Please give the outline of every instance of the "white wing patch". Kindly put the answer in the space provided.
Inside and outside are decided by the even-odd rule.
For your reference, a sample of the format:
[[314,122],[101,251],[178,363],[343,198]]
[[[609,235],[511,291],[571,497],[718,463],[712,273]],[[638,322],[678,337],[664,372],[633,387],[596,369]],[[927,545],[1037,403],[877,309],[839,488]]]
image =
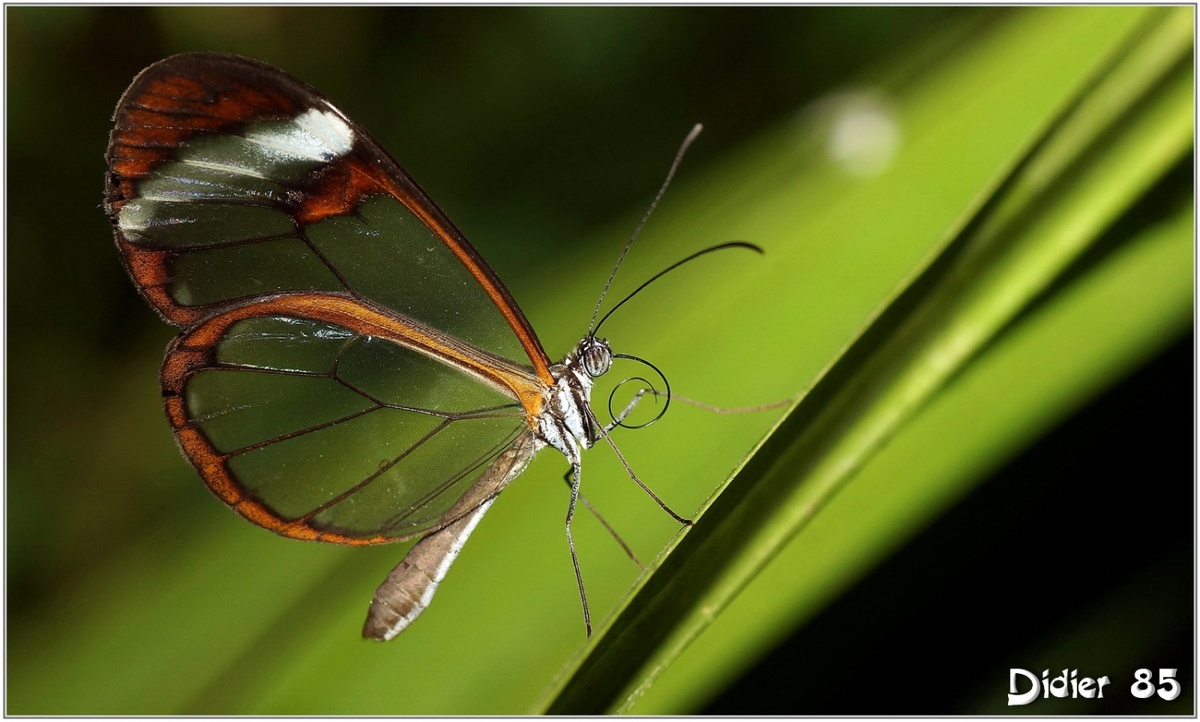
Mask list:
[[245,135],[246,139],[260,146],[283,162],[294,161],[330,161],[349,152],[353,145],[353,131],[335,112],[313,108],[296,117],[293,121],[282,128],[250,128]]

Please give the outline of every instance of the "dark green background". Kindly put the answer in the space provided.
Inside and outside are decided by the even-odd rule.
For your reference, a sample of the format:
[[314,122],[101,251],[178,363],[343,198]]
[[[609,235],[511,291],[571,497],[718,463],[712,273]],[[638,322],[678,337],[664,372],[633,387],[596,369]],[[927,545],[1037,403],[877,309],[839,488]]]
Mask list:
[[[8,630],[22,632],[47,600],[77,594],[86,614],[88,589],[76,586],[90,566],[128,547],[162,539],[216,505],[179,457],[158,410],[157,363],[172,332],[141,301],[122,272],[102,208],[103,157],[113,105],[138,70],[169,53],[204,49],[244,53],[278,65],[321,89],[383,142],[474,241],[517,297],[537,283],[549,254],[577,252],[576,243],[619,217],[634,218],[655,192],[670,155],[693,122],[707,125],[687,164],[696,167],[796,114],[807,102],[922,39],[960,23],[985,25],[1001,11],[945,8],[701,9],[645,8],[397,9],[185,8],[9,8],[7,12],[7,368],[6,601]],[[911,633],[872,633],[855,604],[929,583],[940,598],[972,588],[957,577],[928,581],[902,566],[849,596],[808,634],[722,697],[715,708],[725,713],[953,713],[953,697],[907,697],[868,682],[929,654],[960,670],[968,652],[986,660],[992,639],[943,648],[911,630],[927,623],[920,614],[960,614],[971,598],[940,608],[921,604],[888,626]],[[1132,460],[1145,453],[1137,434],[1169,441],[1153,474],[1187,471],[1191,407],[1183,403],[1191,370],[1190,344],[1182,344],[1155,369],[1162,400],[1145,418],[1103,401],[1091,407],[1098,424],[1125,441]],[[996,554],[960,561],[965,571],[987,563],[1003,569],[1012,530],[982,530],[970,518],[932,549],[979,548],[962,542],[965,533],[980,533]],[[1069,557],[1070,520],[1088,521],[1064,490],[1063,507],[1049,506],[1043,522],[1065,536],[1029,551]],[[1049,454],[1091,457],[1089,445],[1056,448],[1051,436]],[[1096,564],[1088,578],[1105,574],[1105,551],[1078,550]],[[1027,503],[1055,498],[1052,486],[1037,486]],[[921,552],[921,569],[944,568],[937,554]],[[827,670],[806,687],[793,670]],[[1170,540],[1172,554],[1186,556],[1190,537]],[[572,339],[543,339],[556,357]],[[986,500],[967,510],[987,519]],[[1150,514],[1147,531],[1166,526]],[[1109,460],[1100,470],[1117,470],[1122,462]],[[1119,399],[1148,397],[1135,389]],[[1022,537],[1039,534],[1033,521]]]

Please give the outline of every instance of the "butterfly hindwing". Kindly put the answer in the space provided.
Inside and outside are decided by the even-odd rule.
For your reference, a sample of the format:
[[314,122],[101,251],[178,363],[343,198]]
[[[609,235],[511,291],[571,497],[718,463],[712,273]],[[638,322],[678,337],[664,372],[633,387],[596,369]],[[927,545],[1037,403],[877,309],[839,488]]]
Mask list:
[[[220,313],[177,339],[169,351],[162,375],[167,412],[183,449],[219,497],[250,520],[289,537],[356,544],[383,542],[406,538],[449,522],[446,513],[525,426],[524,410],[511,396],[380,333],[363,333],[363,322],[355,318],[356,329],[338,322],[337,315],[305,309],[314,298],[291,295],[268,299]],[[319,299],[325,307],[346,299]]]

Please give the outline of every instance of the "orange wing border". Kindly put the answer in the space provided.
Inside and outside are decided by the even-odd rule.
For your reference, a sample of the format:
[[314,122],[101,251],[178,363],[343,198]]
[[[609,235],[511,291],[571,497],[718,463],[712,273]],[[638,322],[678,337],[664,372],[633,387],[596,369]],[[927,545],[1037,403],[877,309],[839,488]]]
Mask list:
[[253,523],[289,538],[347,545],[368,545],[401,541],[403,536],[354,537],[315,528],[308,521],[317,511],[298,519],[284,519],[247,493],[227,463],[233,454],[219,451],[189,416],[185,393],[188,380],[203,370],[217,368],[216,346],[230,327],[242,320],[266,317],[294,317],[336,324],[362,334],[386,339],[425,354],[521,402],[529,429],[534,429],[545,399],[541,382],[527,370],[383,308],[373,306],[347,294],[323,293],[299,294],[289,293],[265,296],[215,314],[177,337],[168,348],[161,374],[165,411],[183,453],[197,470],[207,486],[220,500]]

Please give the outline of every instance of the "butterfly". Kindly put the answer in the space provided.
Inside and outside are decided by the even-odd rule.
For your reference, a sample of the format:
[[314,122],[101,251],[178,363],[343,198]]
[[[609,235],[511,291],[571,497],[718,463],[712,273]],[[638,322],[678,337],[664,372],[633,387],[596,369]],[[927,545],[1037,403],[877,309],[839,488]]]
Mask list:
[[[288,538],[348,545],[370,545],[420,538],[376,591],[362,633],[368,639],[391,640],[423,612],[462,546],[498,494],[547,446],[562,453],[570,465],[567,535],[589,635],[592,625],[570,528],[581,485],[581,451],[606,438],[642,394],[604,426],[588,404],[593,384],[619,357],[597,333],[596,313],[587,334],[559,364],[551,362],[528,319],[492,269],[431,198],[375,140],[317,90],[265,62],[203,51],[172,56],[141,71],[118,103],[107,153],[106,207],[125,269],[143,297],[165,321],[183,330],[168,346],[161,373],[165,412],[183,454],[218,498],[249,521]],[[735,241],[702,251],[670,267],[720,247],[757,247]],[[679,523],[691,523],[654,497]]]

